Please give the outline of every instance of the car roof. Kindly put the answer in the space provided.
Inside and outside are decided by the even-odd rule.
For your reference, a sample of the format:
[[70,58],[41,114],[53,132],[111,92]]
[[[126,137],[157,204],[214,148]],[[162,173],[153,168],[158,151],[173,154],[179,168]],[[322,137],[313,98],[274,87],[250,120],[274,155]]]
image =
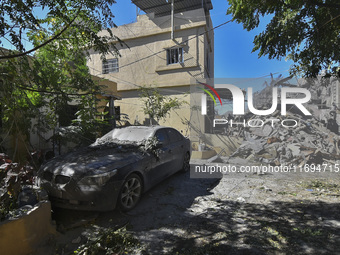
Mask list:
[[135,130],[147,130],[154,131],[165,128],[170,128],[170,127],[154,125],[155,126],[131,126],[123,127],[120,129]]

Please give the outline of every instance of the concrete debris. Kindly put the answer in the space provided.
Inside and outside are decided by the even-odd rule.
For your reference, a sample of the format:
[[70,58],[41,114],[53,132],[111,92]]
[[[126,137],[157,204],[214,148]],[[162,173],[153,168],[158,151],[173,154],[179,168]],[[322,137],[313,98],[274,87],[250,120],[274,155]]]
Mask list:
[[238,197],[236,200],[237,202],[242,203],[246,202],[246,200],[242,197]]
[[262,189],[267,192],[271,191],[273,190],[265,186],[263,186],[259,189]]
[[[238,157],[244,159],[255,162],[273,165],[273,166],[284,165],[291,165],[302,166],[305,164],[314,164],[333,163],[340,159],[340,147],[338,129],[324,121],[319,120],[313,117],[307,117],[303,116],[298,113],[287,112],[287,116],[281,116],[277,111],[273,117],[281,121],[285,119],[295,120],[297,125],[293,127],[285,127],[278,122],[267,124],[265,118],[262,120],[265,124],[260,127],[243,127],[243,131],[239,133],[244,136],[244,141],[238,149],[230,156],[228,162],[232,158]],[[336,117],[333,117],[331,123],[336,122]],[[256,118],[259,119],[258,115]]]
[[241,218],[235,218],[234,221],[239,224],[245,224],[245,220]]
[[215,156],[207,160],[208,163],[224,163],[223,159],[218,155]]

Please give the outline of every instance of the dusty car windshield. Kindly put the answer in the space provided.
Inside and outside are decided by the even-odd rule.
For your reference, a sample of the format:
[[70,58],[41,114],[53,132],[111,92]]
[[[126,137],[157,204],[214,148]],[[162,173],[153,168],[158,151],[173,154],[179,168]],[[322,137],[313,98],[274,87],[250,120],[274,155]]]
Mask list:
[[140,143],[143,141],[147,140],[152,134],[152,130],[148,129],[138,128],[122,128],[120,129],[118,128],[111,131],[102,137],[98,139],[97,140],[93,145],[98,145],[108,143]]

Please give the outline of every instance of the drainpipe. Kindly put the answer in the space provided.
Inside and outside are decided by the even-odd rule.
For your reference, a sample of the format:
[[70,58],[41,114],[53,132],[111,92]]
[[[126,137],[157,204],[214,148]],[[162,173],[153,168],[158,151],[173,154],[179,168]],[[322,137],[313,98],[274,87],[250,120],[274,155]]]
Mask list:
[[174,0],[171,0],[171,40],[174,40]]

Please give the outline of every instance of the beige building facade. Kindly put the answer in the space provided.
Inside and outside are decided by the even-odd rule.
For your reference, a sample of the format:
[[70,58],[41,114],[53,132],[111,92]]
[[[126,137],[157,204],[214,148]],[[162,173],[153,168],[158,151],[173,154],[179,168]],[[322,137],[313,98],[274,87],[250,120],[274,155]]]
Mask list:
[[[139,5],[145,9],[146,14],[137,16],[137,22],[120,26],[112,29],[112,33],[124,42],[113,41],[118,49],[120,55],[107,55],[106,60],[101,59],[99,53],[92,49],[88,62],[91,74],[102,77],[117,83],[118,95],[123,99],[114,101],[115,107],[119,107],[121,124],[141,125],[149,123],[148,117],[142,112],[143,104],[139,89],[144,86],[158,87],[161,93],[170,97],[175,97],[186,102],[180,109],[172,110],[168,117],[161,120],[159,124],[173,127],[181,131],[183,135],[189,135],[190,117],[190,85],[194,79],[214,78],[214,36],[212,23],[209,12],[212,7],[211,3],[206,4],[207,1],[199,1],[185,1],[189,4],[181,9],[175,3],[173,12],[160,13],[162,9]],[[163,9],[170,10],[164,1]],[[101,36],[109,33],[106,31],[102,31]],[[193,5],[197,2],[201,5]]]

